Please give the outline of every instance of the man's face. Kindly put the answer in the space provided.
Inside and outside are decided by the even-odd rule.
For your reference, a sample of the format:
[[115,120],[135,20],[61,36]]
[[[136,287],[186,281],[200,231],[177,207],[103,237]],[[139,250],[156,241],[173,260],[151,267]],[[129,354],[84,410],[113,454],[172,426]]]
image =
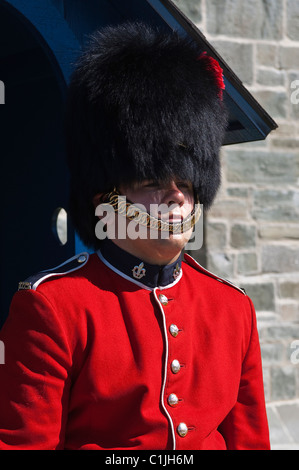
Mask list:
[[[130,187],[121,186],[120,189],[121,194],[124,194],[131,202],[140,204],[146,208],[146,211],[155,217],[161,218],[163,220],[167,220],[171,223],[175,222],[179,222],[187,217],[193,209],[194,203],[193,188],[191,182],[181,181],[176,181],[172,180],[168,182],[155,182],[148,180],[134,185]],[[157,213],[157,208],[163,208],[162,214]]]
[[[118,188],[121,195],[124,195],[130,202],[144,206],[147,212],[156,217],[171,223],[181,222],[190,214],[194,206],[194,196],[192,184],[187,181],[181,181],[177,179],[166,182],[155,182],[147,180],[129,187],[121,186]],[[148,233],[146,238],[139,238],[132,240],[128,237],[124,240],[115,240],[116,244],[133,254],[152,264],[166,264],[176,259],[188,241],[192,233],[192,228],[183,233],[169,233],[161,235],[152,238],[150,229],[146,229]],[[163,208],[162,214],[157,212],[157,208]]]

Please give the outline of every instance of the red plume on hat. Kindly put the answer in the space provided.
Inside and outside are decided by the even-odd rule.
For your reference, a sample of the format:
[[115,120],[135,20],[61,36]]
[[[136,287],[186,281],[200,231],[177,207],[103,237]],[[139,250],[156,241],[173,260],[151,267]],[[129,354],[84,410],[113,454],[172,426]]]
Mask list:
[[215,80],[216,84],[219,89],[219,97],[222,101],[223,97],[223,93],[222,91],[223,89],[224,91],[225,87],[223,76],[223,70],[220,66],[217,60],[210,56],[208,56],[206,51],[205,51],[200,54],[200,55],[197,60],[203,61],[205,64],[205,69],[212,74]]

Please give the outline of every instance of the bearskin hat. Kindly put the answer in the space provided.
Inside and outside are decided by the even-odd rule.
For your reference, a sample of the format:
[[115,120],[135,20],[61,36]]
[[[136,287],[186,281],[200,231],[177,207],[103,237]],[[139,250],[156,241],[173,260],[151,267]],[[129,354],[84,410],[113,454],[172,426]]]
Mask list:
[[105,193],[122,184],[129,184],[147,179],[160,181],[179,176],[192,182],[195,192],[205,209],[211,205],[220,183],[219,149],[222,144],[227,123],[227,114],[222,98],[223,81],[220,68],[217,62],[198,49],[194,43],[174,32],[167,32],[139,22],[131,22],[106,27],[92,35],[86,49],[79,59],[70,81],[66,113],[66,147],[70,176],[70,213],[74,226],[83,242],[88,246],[95,248],[99,246],[94,229],[96,221],[93,197],[99,193]]

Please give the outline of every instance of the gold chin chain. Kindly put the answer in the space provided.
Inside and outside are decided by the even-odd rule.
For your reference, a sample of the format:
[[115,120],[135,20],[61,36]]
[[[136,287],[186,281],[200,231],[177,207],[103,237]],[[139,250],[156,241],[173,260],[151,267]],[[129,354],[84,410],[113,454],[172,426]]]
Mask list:
[[113,191],[105,195],[103,199],[104,200],[103,204],[108,204],[113,207],[115,212],[143,226],[160,231],[171,232],[175,234],[178,233],[183,233],[191,229],[199,219],[201,215],[201,208],[199,203],[197,203],[192,211],[185,219],[180,222],[170,223],[157,218],[142,210],[133,203],[127,202],[126,197],[121,195],[114,189]]

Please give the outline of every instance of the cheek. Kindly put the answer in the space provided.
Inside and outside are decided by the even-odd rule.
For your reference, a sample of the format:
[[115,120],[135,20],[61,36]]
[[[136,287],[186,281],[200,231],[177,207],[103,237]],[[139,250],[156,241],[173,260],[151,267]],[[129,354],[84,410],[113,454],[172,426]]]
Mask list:
[[151,205],[156,206],[160,205],[161,204],[160,197],[159,193],[151,192],[153,193],[148,194],[133,192],[128,191],[126,195],[127,199],[131,201],[132,203],[143,206],[143,208],[147,211],[145,212],[150,212]]
[[193,193],[191,194],[189,193],[187,197],[186,195],[186,200],[191,206],[192,204],[192,208],[194,206],[194,202],[195,202]]
[[184,207],[185,212],[189,213],[193,210],[194,206],[194,199],[193,195],[189,195],[185,197],[185,202],[183,207]]

